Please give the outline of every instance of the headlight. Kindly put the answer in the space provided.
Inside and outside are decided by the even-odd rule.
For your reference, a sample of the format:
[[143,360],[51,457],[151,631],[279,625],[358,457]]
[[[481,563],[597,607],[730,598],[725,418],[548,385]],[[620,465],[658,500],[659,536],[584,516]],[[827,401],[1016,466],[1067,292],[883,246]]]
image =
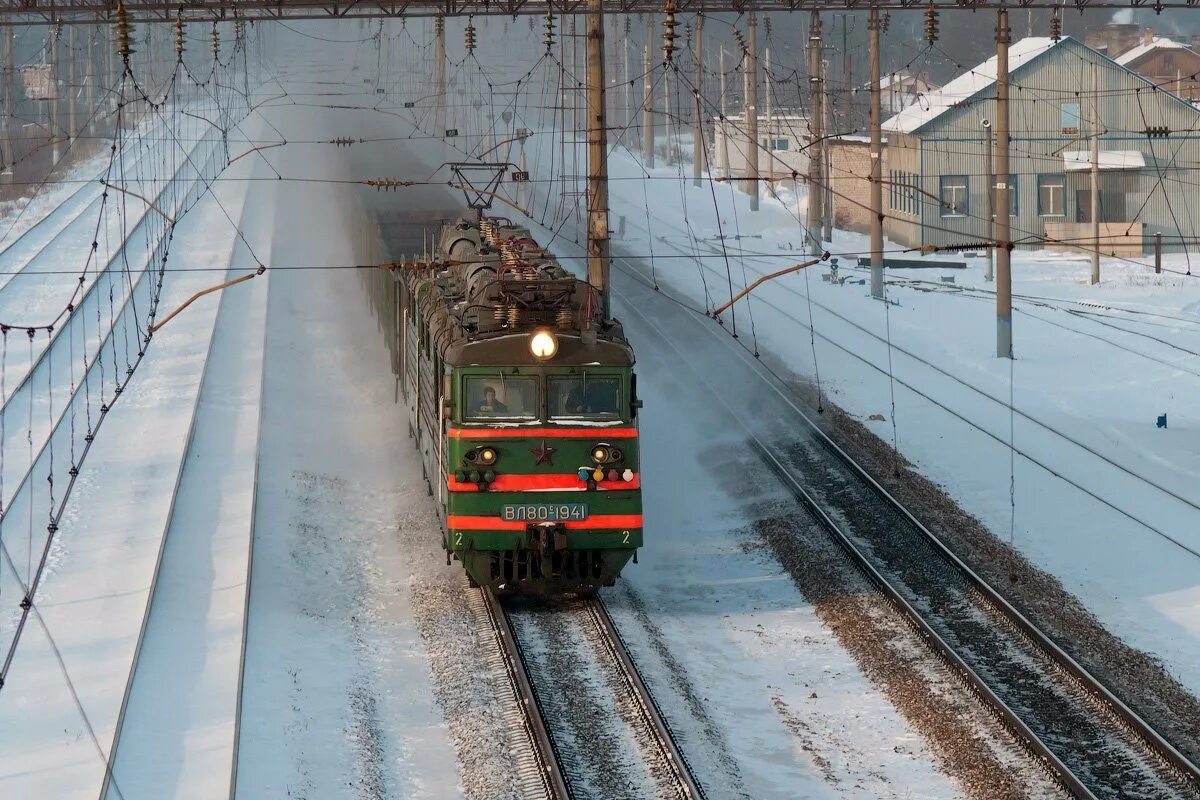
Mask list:
[[611,449],[605,445],[596,445],[591,452],[591,457],[594,462],[598,464],[603,464],[608,462],[611,458]]
[[498,451],[493,447],[487,446],[483,446],[472,449],[464,454],[464,461],[469,464],[480,465],[485,467],[494,465],[498,459]]
[[530,349],[533,356],[539,359],[548,359],[552,357],[556,354],[558,347],[558,343],[557,338],[553,332],[546,330],[539,330],[533,334],[530,340]]

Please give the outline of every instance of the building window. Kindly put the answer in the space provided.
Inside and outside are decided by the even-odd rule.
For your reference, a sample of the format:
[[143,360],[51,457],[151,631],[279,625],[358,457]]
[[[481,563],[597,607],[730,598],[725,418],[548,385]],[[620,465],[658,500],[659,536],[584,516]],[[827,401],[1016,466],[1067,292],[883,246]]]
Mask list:
[[964,175],[940,176],[941,217],[958,217],[965,216],[968,212],[968,178]]
[[789,140],[786,138],[775,139],[775,150],[785,151],[789,149]]
[[1062,134],[1078,135],[1080,127],[1080,105],[1077,101],[1070,103],[1063,103],[1060,107],[1060,125]]
[[1014,217],[1019,215],[1019,207],[1018,176],[1014,174],[1010,174],[1008,178],[1009,210],[1009,214]]
[[1061,174],[1044,174],[1037,176],[1038,202],[1038,215],[1044,217],[1061,217],[1066,215],[1065,202],[1065,176]]

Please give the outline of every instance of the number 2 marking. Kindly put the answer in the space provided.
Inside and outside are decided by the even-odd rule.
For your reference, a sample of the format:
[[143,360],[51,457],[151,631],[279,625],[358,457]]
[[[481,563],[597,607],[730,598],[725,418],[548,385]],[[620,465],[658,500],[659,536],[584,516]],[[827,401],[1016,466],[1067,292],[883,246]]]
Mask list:
[[463,533],[462,531],[458,531],[454,533],[456,537],[454,545],[456,548],[462,546]]
[[628,544],[630,540],[630,530],[623,530],[623,539],[622,544]]

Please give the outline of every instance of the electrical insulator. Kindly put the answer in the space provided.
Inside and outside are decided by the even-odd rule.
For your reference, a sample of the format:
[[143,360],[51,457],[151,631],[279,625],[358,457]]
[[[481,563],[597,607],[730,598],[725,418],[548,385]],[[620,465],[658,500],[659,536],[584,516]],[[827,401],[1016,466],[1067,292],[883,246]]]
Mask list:
[[1057,7],[1054,8],[1050,22],[1050,36],[1053,41],[1056,42],[1060,41],[1062,34],[1062,21]]
[[624,21],[624,32],[627,36],[631,34],[632,27],[632,23],[631,19],[627,16]]
[[890,26],[890,12],[885,10],[882,16],[881,33],[886,33]]
[[693,44],[692,37],[692,27],[690,23],[685,23],[684,30],[685,46],[689,49],[691,49]]
[[936,9],[931,2],[925,12],[924,30],[926,43],[931,46],[938,40],[938,18]]
[[211,48],[214,60],[219,58],[220,47],[219,32],[216,21],[214,21],[212,25],[211,36]]
[[763,16],[764,28],[765,35],[768,39],[771,37],[771,20],[768,14]]
[[741,52],[744,54],[748,51],[747,43],[740,29],[734,28],[732,32]]
[[115,13],[114,30],[118,53],[126,62],[132,53],[137,52],[131,47],[132,37],[132,28],[123,4],[119,4]]
[[535,23],[533,17],[529,15],[528,20],[529,31],[533,31],[535,27]]
[[184,24],[181,17],[177,17],[175,25],[175,48],[178,60],[181,60],[185,49],[185,43]]
[[444,17],[440,16],[435,17],[434,30],[435,34],[440,35],[444,33]]
[[664,19],[663,48],[665,62],[670,63],[673,61],[673,54],[675,50],[675,40],[678,38],[675,30],[677,23],[675,16],[676,7],[675,0],[667,0]]
[[475,30],[473,23],[473,16],[468,16],[468,21],[465,30],[465,49],[468,54],[473,54],[476,45]]
[[548,10],[545,18],[544,29],[544,36],[543,40],[546,47],[547,52],[551,51],[555,41],[554,37],[555,27],[554,17],[552,11]]

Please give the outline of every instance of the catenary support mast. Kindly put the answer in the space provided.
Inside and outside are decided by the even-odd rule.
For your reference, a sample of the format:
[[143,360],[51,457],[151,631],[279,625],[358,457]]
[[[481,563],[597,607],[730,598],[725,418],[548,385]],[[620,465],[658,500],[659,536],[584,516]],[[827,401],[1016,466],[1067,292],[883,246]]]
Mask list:
[[868,27],[870,83],[870,142],[869,149],[871,218],[870,222],[871,296],[877,299],[884,298],[883,273],[883,226],[884,216],[882,194],[882,158],[880,44],[880,21],[878,8],[872,7],[869,11]]
[[610,315],[609,280],[610,253],[608,203],[607,136],[605,96],[603,14],[603,0],[588,0],[586,20],[586,98],[588,157],[588,199],[587,268],[588,282],[596,289],[600,298],[602,318],[608,319]]
[[996,32],[997,53],[995,174],[996,178],[995,206],[997,210],[995,227],[996,237],[996,273],[997,357],[1012,359],[1011,252],[1010,234],[1009,166],[1010,131],[1009,124],[1009,55],[1010,31],[1007,9],[1001,8],[998,12]]

